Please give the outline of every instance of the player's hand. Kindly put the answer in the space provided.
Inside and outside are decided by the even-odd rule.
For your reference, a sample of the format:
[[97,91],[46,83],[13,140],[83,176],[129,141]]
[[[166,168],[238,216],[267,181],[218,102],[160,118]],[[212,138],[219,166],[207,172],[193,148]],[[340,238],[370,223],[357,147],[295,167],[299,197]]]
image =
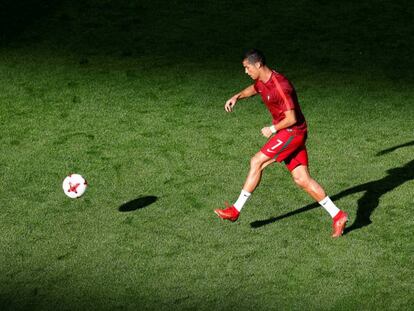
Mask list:
[[271,127],[265,127],[261,129],[261,131],[262,135],[266,137],[267,138],[269,138],[273,134],[270,128]]
[[226,101],[226,103],[224,107],[226,112],[231,112],[233,111],[233,107],[234,107],[237,101],[237,98],[234,97],[230,98],[230,99]]

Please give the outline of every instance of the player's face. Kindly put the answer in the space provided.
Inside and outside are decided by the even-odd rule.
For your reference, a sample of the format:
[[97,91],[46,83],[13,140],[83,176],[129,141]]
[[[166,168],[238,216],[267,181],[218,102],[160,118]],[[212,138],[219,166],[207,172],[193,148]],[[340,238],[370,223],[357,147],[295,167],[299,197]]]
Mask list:
[[246,58],[243,62],[243,66],[245,69],[245,73],[249,75],[253,80],[257,80],[259,77],[259,73],[260,63],[251,64]]

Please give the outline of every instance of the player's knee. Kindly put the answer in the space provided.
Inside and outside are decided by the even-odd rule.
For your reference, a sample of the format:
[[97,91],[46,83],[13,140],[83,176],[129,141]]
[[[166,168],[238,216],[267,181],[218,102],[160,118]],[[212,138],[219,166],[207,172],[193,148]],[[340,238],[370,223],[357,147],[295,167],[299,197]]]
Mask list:
[[250,167],[253,169],[261,170],[262,164],[262,163],[261,159],[257,156],[253,156],[250,161]]
[[299,187],[304,188],[308,187],[309,183],[309,178],[306,177],[308,176],[294,176],[293,179],[294,181]]

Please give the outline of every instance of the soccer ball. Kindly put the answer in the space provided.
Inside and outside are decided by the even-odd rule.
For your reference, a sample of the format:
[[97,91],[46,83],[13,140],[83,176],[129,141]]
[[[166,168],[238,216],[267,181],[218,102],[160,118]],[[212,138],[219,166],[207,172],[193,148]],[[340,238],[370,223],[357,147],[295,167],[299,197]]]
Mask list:
[[64,179],[62,186],[64,192],[68,197],[73,198],[78,198],[83,195],[87,187],[87,182],[81,175],[77,174],[71,174]]

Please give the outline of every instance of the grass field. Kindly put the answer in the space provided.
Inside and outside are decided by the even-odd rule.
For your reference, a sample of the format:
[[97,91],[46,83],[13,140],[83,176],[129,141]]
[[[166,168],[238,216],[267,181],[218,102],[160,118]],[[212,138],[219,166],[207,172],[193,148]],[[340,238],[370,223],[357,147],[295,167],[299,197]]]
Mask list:
[[[1,12],[0,77],[0,233],[0,310],[385,310],[410,310],[414,304],[413,244],[414,171],[413,4],[409,1],[350,1],[339,4],[328,1],[295,1],[294,5],[272,0],[257,4],[240,1],[206,1],[190,5],[183,1],[66,1],[52,5],[40,0],[25,1],[3,7]],[[254,46],[265,50],[270,66],[287,75],[296,87],[309,128],[308,147],[312,174],[351,218],[350,227],[341,239],[330,239],[331,221],[328,214],[294,185],[287,170],[280,164],[267,168],[261,184],[248,203],[237,223],[222,222],[212,211],[237,198],[247,172],[250,157],[264,144],[259,129],[270,122],[270,116],[258,97],[239,102],[233,114],[224,113],[224,101],[251,82],[243,72],[239,58],[244,49]],[[62,179],[70,172],[80,173],[90,182],[84,197],[73,201],[65,196],[61,188]]]

